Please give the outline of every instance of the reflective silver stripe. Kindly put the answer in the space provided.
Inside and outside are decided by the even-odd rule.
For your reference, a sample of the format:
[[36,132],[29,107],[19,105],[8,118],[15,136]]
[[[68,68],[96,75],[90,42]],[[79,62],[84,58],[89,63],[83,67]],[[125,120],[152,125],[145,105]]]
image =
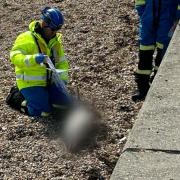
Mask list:
[[61,58],[60,56],[60,61],[64,61],[68,59],[64,56],[62,56]]
[[33,80],[41,80],[39,81],[43,80],[46,80],[46,76],[29,76],[21,74],[17,75],[16,74],[16,79],[21,79],[26,81]]
[[23,75],[19,75],[21,74],[17,75],[16,74],[16,79],[23,79]]
[[165,48],[164,47],[164,45],[162,43],[156,42],[156,46],[161,49]]
[[17,50],[15,51],[11,51],[10,53],[10,57],[11,59],[14,55],[19,54],[24,54],[25,56],[26,52],[23,50]]
[[26,107],[27,105],[27,101],[25,99],[21,104],[21,106]]
[[152,71],[153,70],[141,70],[137,69],[136,73],[139,74],[150,75]]
[[144,5],[145,4],[145,0],[136,0],[135,3],[136,6],[140,5]]
[[67,109],[67,106],[55,104],[53,104],[51,105],[55,108],[62,109]]
[[26,55],[25,62],[26,66],[30,66],[30,59],[31,55]]
[[41,112],[41,116],[44,117],[48,117],[50,113],[45,112]]
[[66,72],[67,74],[67,70],[61,69],[56,69],[57,73],[60,74],[65,73]]
[[140,50],[154,50],[155,48],[155,46],[153,45],[140,45]]

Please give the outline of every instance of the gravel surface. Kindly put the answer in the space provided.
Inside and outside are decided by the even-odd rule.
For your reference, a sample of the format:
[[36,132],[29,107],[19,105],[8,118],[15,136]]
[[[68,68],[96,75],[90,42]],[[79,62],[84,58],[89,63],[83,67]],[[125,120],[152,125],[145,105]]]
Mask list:
[[[90,180],[97,179],[109,179],[110,176],[121,153],[129,132],[132,127],[137,114],[142,104],[131,102],[131,95],[134,90],[133,72],[137,62],[138,42],[138,23],[133,0],[73,0],[28,0],[24,1],[20,0],[0,0],[0,37],[1,43],[0,50],[1,54],[0,59],[0,77],[1,81],[0,96],[0,179],[86,179]],[[65,25],[62,29],[65,52],[70,61],[71,67],[79,67],[79,70],[70,72],[70,89],[74,90],[77,85],[80,90],[81,97],[93,103],[97,110],[101,113],[103,121],[105,125],[97,139],[97,145],[88,145],[88,147],[76,154],[67,153],[56,136],[57,127],[54,122],[49,119],[33,119],[12,110],[5,103],[5,99],[11,87],[15,82],[14,67],[10,64],[9,57],[9,52],[15,39],[19,33],[27,30],[29,22],[40,17],[40,9],[45,6],[57,6],[62,9],[65,17]]]

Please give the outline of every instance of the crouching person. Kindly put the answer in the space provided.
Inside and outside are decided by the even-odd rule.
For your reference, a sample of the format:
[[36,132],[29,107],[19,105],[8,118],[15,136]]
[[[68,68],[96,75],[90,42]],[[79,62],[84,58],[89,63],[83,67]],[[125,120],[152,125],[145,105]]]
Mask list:
[[52,8],[46,7],[42,12],[41,20],[31,22],[29,26],[29,31],[23,33],[18,36],[14,44],[10,53],[10,59],[12,63],[15,67],[16,78],[16,82],[18,89],[20,93],[24,99],[22,103],[21,102],[21,107],[26,107],[29,116],[48,116],[52,111],[53,107],[60,108],[66,108],[70,103],[70,98],[57,87],[53,82],[52,77],[52,73],[49,69],[46,60],[47,56],[50,58],[54,65],[57,69],[64,70],[60,75],[60,79],[66,84],[68,80],[68,74],[67,72],[69,67],[67,59],[65,58],[62,41],[62,35],[56,31],[60,30],[64,23],[64,19],[61,11],[57,8]]

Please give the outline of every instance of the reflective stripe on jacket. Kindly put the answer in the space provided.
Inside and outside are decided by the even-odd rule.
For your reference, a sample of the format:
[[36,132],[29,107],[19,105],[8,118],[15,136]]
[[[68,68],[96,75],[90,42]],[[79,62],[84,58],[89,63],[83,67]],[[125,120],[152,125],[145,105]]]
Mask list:
[[[35,58],[35,54],[39,53],[39,49],[40,47],[42,53],[43,53],[51,57],[53,56],[55,61],[55,67],[58,69],[68,70],[69,67],[67,59],[65,58],[64,51],[62,43],[62,35],[58,32],[55,37],[50,40],[48,44],[47,45],[45,41],[41,36],[41,35],[35,32],[35,29],[39,23],[38,21],[33,21],[29,26],[29,31],[23,33],[18,36],[14,44],[10,53],[10,58],[11,62],[15,65],[16,80],[18,87],[20,90],[27,87],[38,86],[46,86],[47,82],[47,71],[46,66],[42,66],[36,63]],[[68,75],[66,70],[64,73],[61,73],[61,79],[65,81],[68,81]],[[37,44],[38,41],[38,46]]]

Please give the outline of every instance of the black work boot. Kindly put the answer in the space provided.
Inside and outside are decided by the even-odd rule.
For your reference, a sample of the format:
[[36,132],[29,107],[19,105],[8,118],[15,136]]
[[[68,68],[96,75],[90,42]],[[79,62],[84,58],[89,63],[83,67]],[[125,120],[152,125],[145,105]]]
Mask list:
[[132,96],[132,100],[135,101],[139,101],[144,100],[146,96],[149,89],[150,85],[149,86],[150,75],[137,74],[136,72],[135,77],[135,81],[137,84],[137,89],[136,93]]
[[159,67],[162,61],[163,57],[163,49],[157,48],[157,54],[155,60],[155,66]]

